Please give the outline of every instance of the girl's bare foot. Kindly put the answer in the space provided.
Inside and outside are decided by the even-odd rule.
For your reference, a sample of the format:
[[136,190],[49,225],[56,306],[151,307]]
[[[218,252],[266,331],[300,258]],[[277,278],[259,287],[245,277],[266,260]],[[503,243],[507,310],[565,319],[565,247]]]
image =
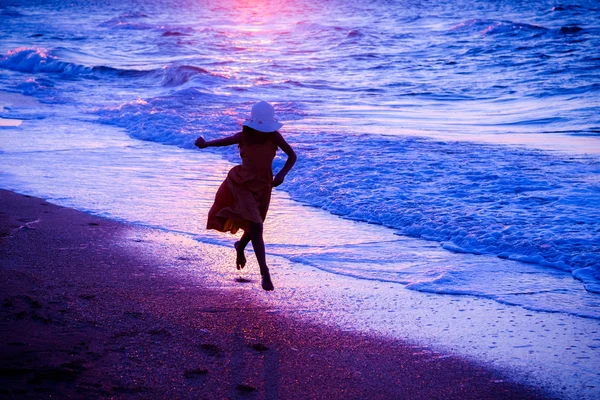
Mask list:
[[241,251],[238,249],[240,241],[236,241],[234,244],[234,249],[235,247],[237,255],[236,260],[236,266],[238,270],[240,270],[244,268],[246,264],[246,260],[243,249]]
[[263,274],[261,274],[262,276],[261,284],[263,289],[266,291],[272,291],[274,290],[274,286],[271,280],[271,278],[268,270]]

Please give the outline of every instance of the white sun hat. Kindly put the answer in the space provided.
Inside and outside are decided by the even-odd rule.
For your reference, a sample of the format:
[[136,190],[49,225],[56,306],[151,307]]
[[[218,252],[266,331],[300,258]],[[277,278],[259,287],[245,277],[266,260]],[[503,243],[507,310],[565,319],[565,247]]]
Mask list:
[[253,105],[250,118],[245,120],[242,125],[249,127],[262,132],[271,132],[279,130],[284,125],[276,120],[274,116],[274,107],[265,101],[261,101]]

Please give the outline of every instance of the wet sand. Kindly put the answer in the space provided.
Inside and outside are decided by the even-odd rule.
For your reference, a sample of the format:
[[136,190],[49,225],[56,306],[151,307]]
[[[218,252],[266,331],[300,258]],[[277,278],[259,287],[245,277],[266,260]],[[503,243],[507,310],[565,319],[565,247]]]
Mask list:
[[[4,398],[190,398],[315,399],[324,398],[385,399],[515,399],[548,398],[541,390],[512,383],[501,373],[451,355],[432,359],[415,350],[413,345],[356,332],[345,332],[284,317],[272,312],[262,304],[244,298],[244,290],[222,290],[185,274],[171,273],[143,241],[132,248],[122,244],[132,231],[148,229],[119,223],[50,204],[42,200],[0,190],[0,337],[0,396]],[[206,266],[212,260],[200,252],[180,257],[179,261]]]

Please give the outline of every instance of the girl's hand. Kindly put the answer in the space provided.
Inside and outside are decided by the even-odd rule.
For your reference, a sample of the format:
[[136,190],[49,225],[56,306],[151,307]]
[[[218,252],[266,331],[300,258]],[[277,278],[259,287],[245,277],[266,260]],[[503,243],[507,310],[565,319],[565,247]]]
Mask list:
[[279,174],[278,174],[274,177],[273,182],[273,187],[276,187],[280,185],[284,182],[284,176]]
[[202,149],[208,147],[206,142],[202,136],[199,136],[195,142],[195,144],[198,148]]

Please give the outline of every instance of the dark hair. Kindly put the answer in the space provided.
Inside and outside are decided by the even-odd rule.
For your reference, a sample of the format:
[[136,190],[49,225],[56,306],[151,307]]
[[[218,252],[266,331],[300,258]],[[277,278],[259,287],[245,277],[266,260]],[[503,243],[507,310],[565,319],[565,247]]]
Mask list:
[[244,125],[242,129],[242,133],[241,137],[243,142],[250,144],[261,144],[271,137],[274,132],[262,132],[254,129],[250,127]]

